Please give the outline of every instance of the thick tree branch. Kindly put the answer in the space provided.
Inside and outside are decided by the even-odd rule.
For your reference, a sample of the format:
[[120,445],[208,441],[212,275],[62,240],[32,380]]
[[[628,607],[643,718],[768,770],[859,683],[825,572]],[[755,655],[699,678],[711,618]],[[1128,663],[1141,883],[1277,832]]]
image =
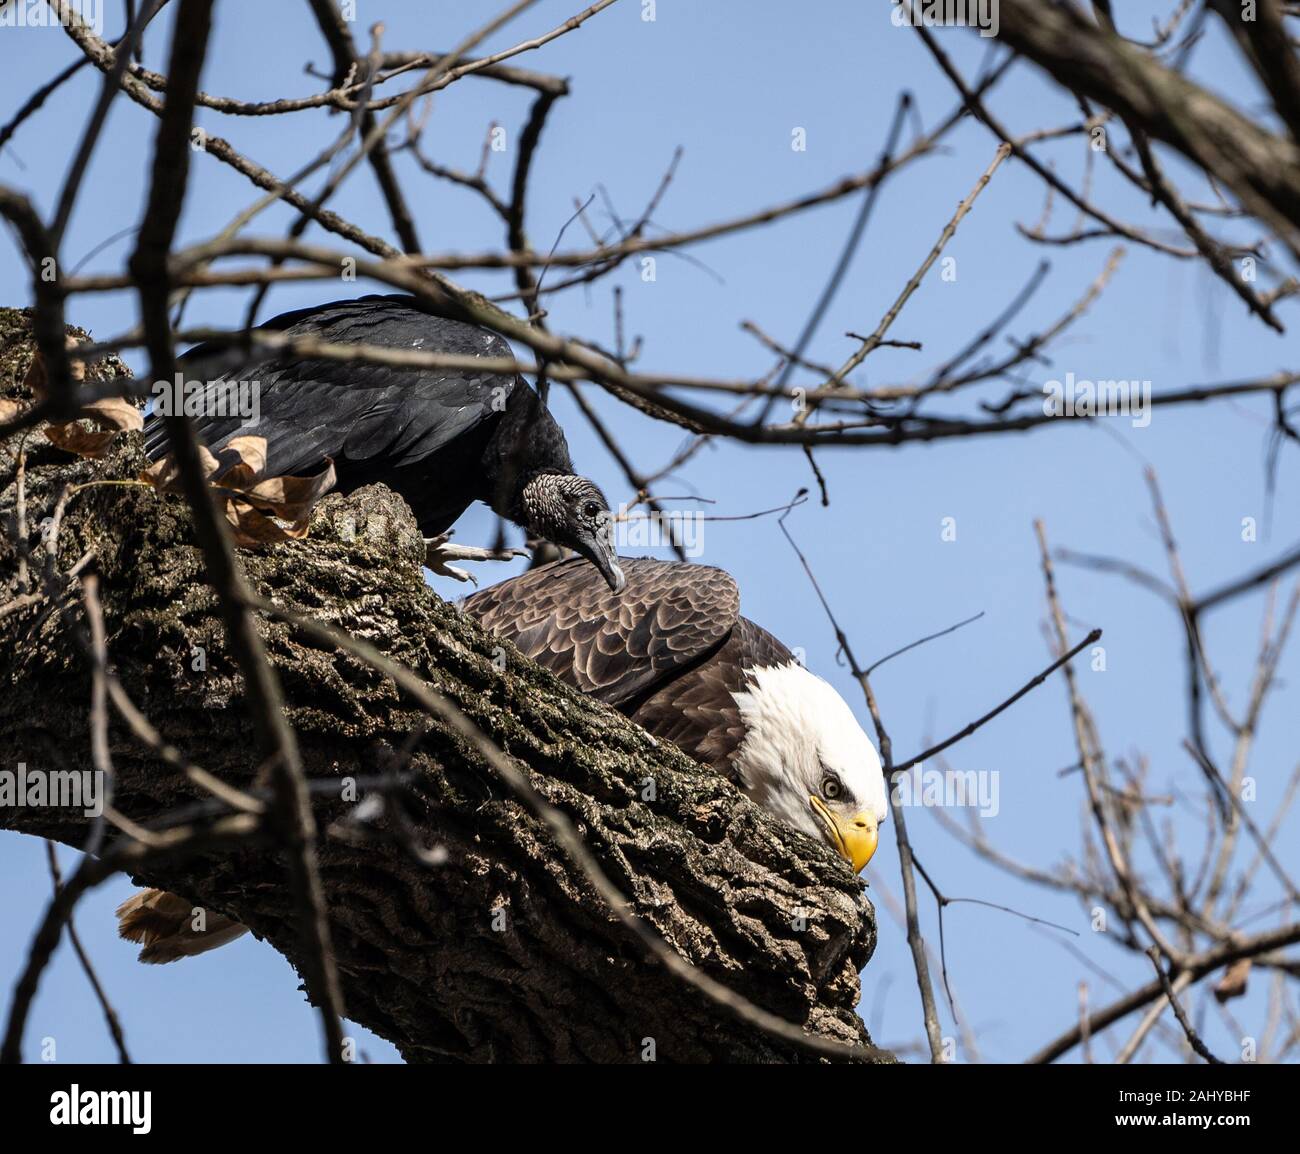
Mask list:
[[1040,66],[1065,87],[1096,101],[1138,125],[1153,138],[1165,142],[1232,189],[1249,209],[1293,230],[1300,228],[1300,144],[1272,133],[1173,69],[1160,65],[1138,47],[1090,21],[1074,6],[1044,4],[1037,0],[1001,0],[999,38]]

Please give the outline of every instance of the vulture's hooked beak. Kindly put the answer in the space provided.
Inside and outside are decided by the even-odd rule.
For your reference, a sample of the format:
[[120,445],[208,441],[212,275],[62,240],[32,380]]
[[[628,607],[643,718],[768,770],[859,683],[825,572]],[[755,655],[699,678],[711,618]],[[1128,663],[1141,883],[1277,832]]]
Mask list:
[[855,872],[860,872],[874,855],[878,842],[878,824],[874,813],[864,810],[846,819],[835,815],[820,797],[810,796],[811,807],[825,829],[829,839],[839,854],[853,865]]
[[621,593],[626,585],[626,578],[618,564],[609,525],[604,525],[596,533],[584,534],[572,544],[576,551],[592,563],[599,571],[615,595]]

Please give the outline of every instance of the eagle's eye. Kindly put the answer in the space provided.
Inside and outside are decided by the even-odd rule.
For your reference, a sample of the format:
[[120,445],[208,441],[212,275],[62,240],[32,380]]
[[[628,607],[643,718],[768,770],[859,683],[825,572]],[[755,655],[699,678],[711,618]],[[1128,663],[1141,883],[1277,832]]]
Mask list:
[[843,786],[836,776],[829,776],[824,779],[821,787],[823,796],[828,800],[835,800],[841,796]]

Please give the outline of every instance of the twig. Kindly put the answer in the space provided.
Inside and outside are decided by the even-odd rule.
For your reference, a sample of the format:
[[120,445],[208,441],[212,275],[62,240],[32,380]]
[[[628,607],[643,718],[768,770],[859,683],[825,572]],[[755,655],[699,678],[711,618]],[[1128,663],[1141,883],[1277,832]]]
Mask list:
[[1217,1057],[1208,1048],[1193,1028],[1187,1018],[1170,983],[1169,978],[1162,964],[1159,950],[1153,945],[1146,952],[1156,970],[1164,993],[1189,1043],[1195,1052],[1210,1064],[1225,1064]]
[[940,753],[973,733],[1042,683],[1059,668],[1068,667],[1068,663],[1084,649],[1096,643],[1102,637],[1102,630],[1098,628],[1091,631],[1085,638],[998,705],[948,738],[917,755],[895,766],[891,773],[898,774]]
[[[118,1053],[120,1064],[131,1064],[131,1058],[127,1048],[123,1030],[118,1016],[108,997],[78,934],[72,914],[70,909],[67,914],[66,925],[69,939],[104,1015],[106,1024]],[[56,898],[63,884],[55,844],[47,839],[46,844],[47,858]]]

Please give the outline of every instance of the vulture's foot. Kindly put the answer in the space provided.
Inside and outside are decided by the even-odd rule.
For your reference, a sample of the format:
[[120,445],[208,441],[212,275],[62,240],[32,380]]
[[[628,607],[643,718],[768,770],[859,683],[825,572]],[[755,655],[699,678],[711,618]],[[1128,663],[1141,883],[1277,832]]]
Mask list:
[[444,533],[424,540],[426,550],[425,564],[433,573],[463,582],[468,581],[477,586],[477,579],[467,571],[452,563],[458,561],[507,561],[519,556],[529,556],[526,550],[514,548],[494,549],[454,544],[450,542],[451,533]]

